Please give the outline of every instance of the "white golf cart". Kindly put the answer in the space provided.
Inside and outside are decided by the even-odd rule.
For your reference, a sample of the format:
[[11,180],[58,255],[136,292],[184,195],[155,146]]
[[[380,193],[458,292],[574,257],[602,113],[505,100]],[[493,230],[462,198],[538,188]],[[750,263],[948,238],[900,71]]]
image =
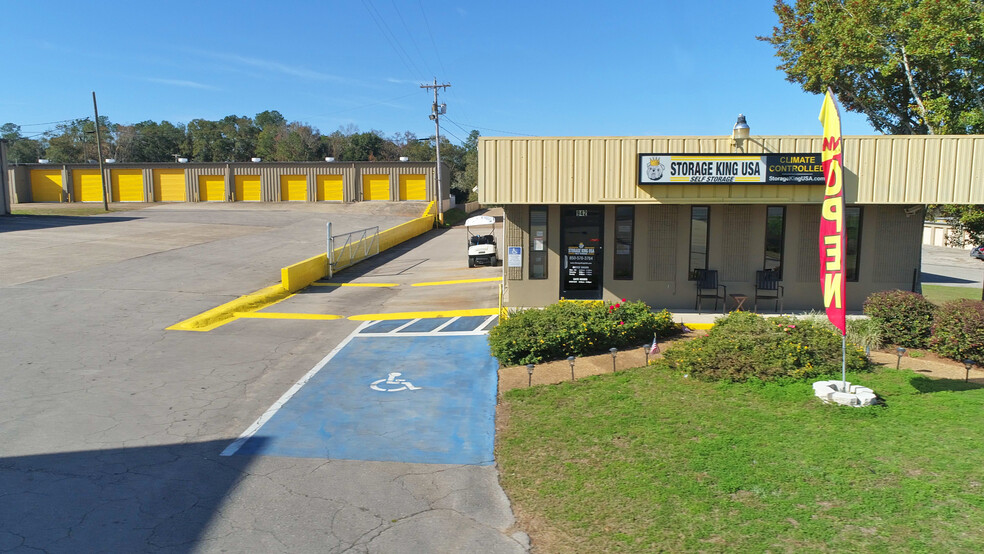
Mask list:
[[496,241],[494,233],[495,227],[495,218],[491,216],[479,215],[467,219],[464,224],[468,234],[468,267],[472,268],[478,265],[496,266],[498,262]]

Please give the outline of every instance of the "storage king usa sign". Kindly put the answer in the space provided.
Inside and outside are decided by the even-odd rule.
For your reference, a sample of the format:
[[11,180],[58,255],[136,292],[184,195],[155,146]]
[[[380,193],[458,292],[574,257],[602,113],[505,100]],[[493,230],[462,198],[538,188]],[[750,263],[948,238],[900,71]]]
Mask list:
[[639,185],[692,183],[699,184],[826,184],[820,154],[810,153],[790,153],[754,155],[708,154],[669,154],[648,153],[639,155]]

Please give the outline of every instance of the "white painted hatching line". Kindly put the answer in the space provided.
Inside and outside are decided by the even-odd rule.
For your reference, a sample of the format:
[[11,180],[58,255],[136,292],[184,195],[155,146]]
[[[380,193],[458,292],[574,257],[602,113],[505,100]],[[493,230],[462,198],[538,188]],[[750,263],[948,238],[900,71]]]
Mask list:
[[460,315],[459,317],[454,317],[452,318],[448,321],[443,324],[432,330],[432,332],[437,333],[441,332],[443,329],[459,319]]
[[370,321],[363,323],[339,344],[324,358],[289,389],[232,443],[219,455],[223,456],[230,456],[234,454],[267,422],[311,379],[362,330],[375,322]]
[[407,323],[396,328],[388,332],[388,334],[393,334],[397,333],[403,329],[406,328],[420,320],[420,318],[416,318],[411,320]]
[[499,316],[497,315],[491,315],[476,329],[480,330],[484,329],[486,327]]
[[404,337],[435,337],[464,336],[473,336],[488,335],[488,331],[478,330],[471,331],[448,331],[439,333],[434,331],[418,332],[402,332],[398,334],[382,333],[368,333],[360,335],[361,338],[370,338],[377,339],[386,338],[390,339]]

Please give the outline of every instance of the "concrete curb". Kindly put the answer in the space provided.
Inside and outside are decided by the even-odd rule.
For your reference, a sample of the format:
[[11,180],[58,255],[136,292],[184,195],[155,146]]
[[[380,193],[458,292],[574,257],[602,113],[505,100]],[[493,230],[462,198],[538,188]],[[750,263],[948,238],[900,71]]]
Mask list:
[[[281,282],[250,294],[245,295],[166,328],[168,330],[196,331],[201,332],[209,331],[235,319],[238,314],[254,312],[286,299],[315,282],[327,276],[327,253],[323,253],[281,269]],[[423,216],[380,232],[378,238],[380,252],[423,234],[433,228],[434,216],[428,215],[433,205],[433,201],[425,211]],[[336,268],[337,271],[353,265],[362,258]]]
[[247,295],[242,296],[238,298],[166,328],[168,330],[199,331],[208,331],[217,327],[234,318],[235,312],[250,312],[258,310],[287,298],[293,294],[288,291],[280,284],[276,284]]

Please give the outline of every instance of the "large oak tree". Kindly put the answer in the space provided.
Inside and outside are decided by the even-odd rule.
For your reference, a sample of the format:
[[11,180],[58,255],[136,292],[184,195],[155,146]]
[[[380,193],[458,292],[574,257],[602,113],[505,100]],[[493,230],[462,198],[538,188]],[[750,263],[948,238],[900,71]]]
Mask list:
[[984,132],[984,3],[979,0],[797,0],[791,5],[783,0],[776,0],[774,10],[780,20],[770,36],[757,38],[773,44],[782,63],[777,68],[785,72],[789,81],[800,84],[805,91],[821,93],[831,86],[846,110],[864,113],[877,131],[888,134],[975,134]]

